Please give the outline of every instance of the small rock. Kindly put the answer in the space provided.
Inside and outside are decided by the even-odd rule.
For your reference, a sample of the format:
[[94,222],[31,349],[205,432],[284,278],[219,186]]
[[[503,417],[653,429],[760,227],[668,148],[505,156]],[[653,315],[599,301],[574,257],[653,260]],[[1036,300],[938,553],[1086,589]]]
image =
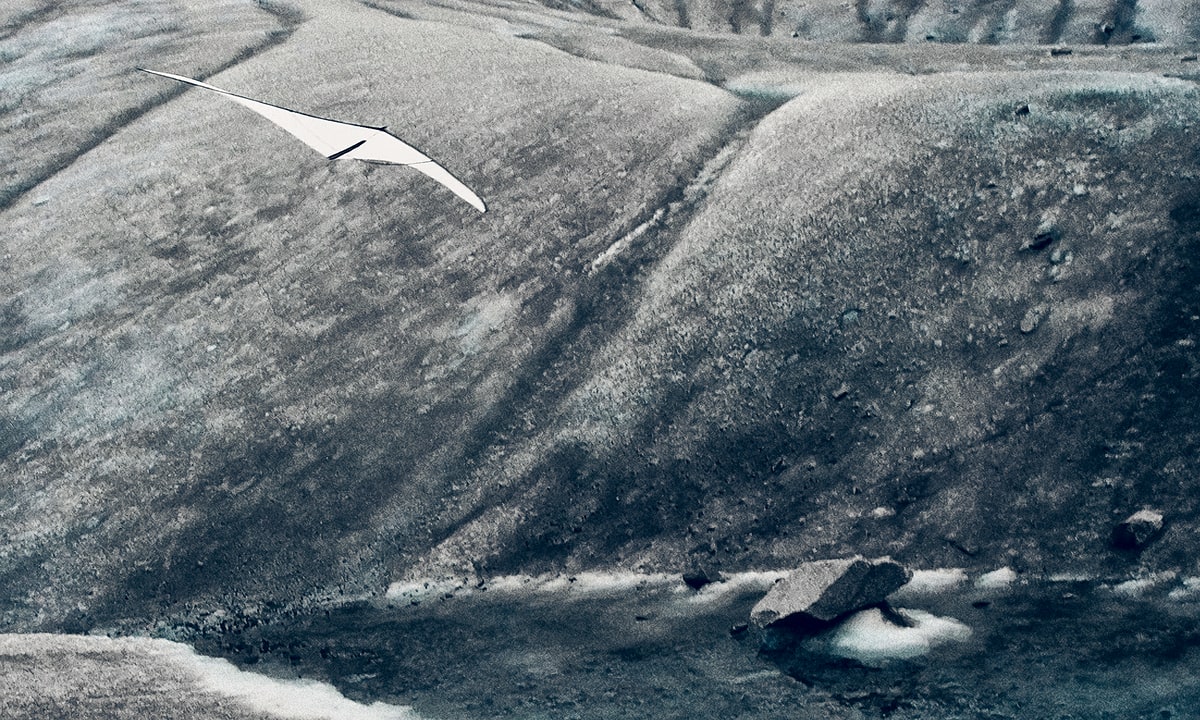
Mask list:
[[846,383],[842,383],[833,391],[832,396],[835,400],[840,400],[846,397],[850,392],[850,388]]
[[682,580],[686,585],[694,590],[698,590],[707,585],[720,580],[720,573],[698,565],[683,573]]
[[732,626],[729,631],[729,635],[736,637],[745,634],[749,629],[749,624],[745,623],[740,623]]
[[783,620],[806,624],[824,625],[845,614],[882,603],[886,597],[911,579],[912,572],[889,558],[870,560],[857,556],[849,559],[817,561],[804,564],[772,587],[765,597],[752,609],[751,618],[756,627],[764,627]]
[[1035,330],[1046,315],[1047,309],[1046,305],[1037,305],[1026,312],[1020,323],[1019,329],[1024,334],[1030,334]]
[[1020,104],[1014,111],[1014,115],[1018,117],[1027,116],[1030,114],[1030,108],[1028,104]]
[[1141,549],[1150,543],[1163,528],[1164,518],[1162,514],[1156,511],[1148,509],[1143,509],[1136,512],[1115,527],[1112,534],[1112,541],[1115,546],[1122,549]]
[[1027,250],[1038,251],[1044,249],[1061,238],[1061,232],[1055,224],[1048,222],[1040,224],[1036,231],[1033,239],[1027,241],[1021,246],[1020,250]]

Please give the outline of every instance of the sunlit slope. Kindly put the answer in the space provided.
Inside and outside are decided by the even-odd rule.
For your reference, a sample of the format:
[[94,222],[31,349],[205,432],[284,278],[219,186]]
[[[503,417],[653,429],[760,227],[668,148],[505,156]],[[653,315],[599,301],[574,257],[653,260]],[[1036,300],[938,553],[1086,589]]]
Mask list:
[[209,74],[282,38],[294,17],[278,8],[225,0],[198,8],[177,0],[129,1],[112,2],[8,3],[0,12],[0,153],[5,159],[0,175],[0,208],[9,206],[16,198],[109,137],[152,105],[158,89],[130,81],[129,68],[137,64],[155,65],[183,57],[196,57],[194,72]]
[[537,408],[546,425],[475,473],[476,480],[521,488],[499,507],[464,508],[467,523],[416,570],[415,575],[613,563],[681,568],[696,561],[727,567],[771,567],[812,557],[886,553],[921,563],[1128,571],[1140,559],[1115,553],[1107,541],[1113,524],[1144,505],[1160,507],[1172,518],[1165,536],[1139,558],[1151,568],[1189,567],[1196,524],[1198,267],[1200,154],[1197,150],[1198,93],[1192,84],[1151,75],[1029,73],[929,76],[848,75],[810,82],[805,93],[764,119],[665,259],[655,267],[631,316],[608,342],[580,350],[575,359],[588,366],[574,390]]
[[[427,178],[406,168],[327,162],[267,122],[213,95],[192,91],[155,109],[37,188],[41,203],[24,198],[4,213],[0,432],[0,583],[5,623],[55,622],[67,614],[86,627],[95,617],[147,615],[198,597],[213,604],[381,590],[395,566],[436,540],[440,502],[462,491],[476,437],[508,415],[508,404],[536,359],[577,325],[576,301],[600,281],[584,277],[594,258],[656,206],[719,142],[736,109],[731,96],[708,85],[575,59],[545,45],[491,33],[411,21],[348,3],[326,11],[319,4],[286,42],[211,79],[221,87],[297,109],[390,129],[439,161],[485,198],[491,211],[482,215]],[[131,71],[129,84],[167,82]]]

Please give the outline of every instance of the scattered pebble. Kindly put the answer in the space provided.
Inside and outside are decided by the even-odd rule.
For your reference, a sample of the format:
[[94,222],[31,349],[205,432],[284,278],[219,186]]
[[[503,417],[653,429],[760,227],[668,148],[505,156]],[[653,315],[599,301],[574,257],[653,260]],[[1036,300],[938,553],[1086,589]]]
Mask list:
[[1019,329],[1024,334],[1029,334],[1036,330],[1047,313],[1048,308],[1043,304],[1041,304],[1029,309],[1025,314],[1020,323]]

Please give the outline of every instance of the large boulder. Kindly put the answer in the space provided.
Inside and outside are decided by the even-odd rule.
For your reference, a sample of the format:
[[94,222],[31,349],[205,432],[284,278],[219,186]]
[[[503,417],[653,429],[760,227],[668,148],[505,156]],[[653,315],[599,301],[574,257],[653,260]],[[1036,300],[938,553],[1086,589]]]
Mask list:
[[1164,520],[1162,513],[1148,509],[1143,509],[1132,514],[1113,529],[1112,538],[1113,543],[1117,548],[1134,550],[1143,548],[1153,540],[1163,530]]
[[889,558],[870,560],[857,556],[852,558],[809,562],[791,572],[786,578],[775,584],[765,597],[756,604],[751,613],[752,621],[760,628],[782,621],[797,622],[803,624],[825,624],[845,614],[884,602],[887,596],[905,584],[911,577],[911,571]]

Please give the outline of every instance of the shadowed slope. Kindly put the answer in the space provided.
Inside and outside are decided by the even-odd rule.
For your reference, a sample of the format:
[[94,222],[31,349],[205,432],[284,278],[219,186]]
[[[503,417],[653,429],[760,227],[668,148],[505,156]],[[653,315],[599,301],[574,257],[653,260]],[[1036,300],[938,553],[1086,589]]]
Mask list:
[[588,378],[567,397],[536,406],[545,423],[476,472],[476,478],[521,488],[509,503],[487,510],[441,546],[415,574],[490,572],[611,562],[678,568],[689,555],[727,566],[775,566],[811,557],[885,553],[937,563],[1008,563],[1034,568],[1124,566],[1107,545],[1112,523],[1147,502],[1171,508],[1176,529],[1141,558],[1153,567],[1186,565],[1197,508],[1189,478],[1196,477],[1196,260],[1196,90],[1188,83],[1130,75],[952,75],[924,78],[852,75],[811,81],[805,93],[767,118],[650,279],[631,319],[610,342],[578,349]]

